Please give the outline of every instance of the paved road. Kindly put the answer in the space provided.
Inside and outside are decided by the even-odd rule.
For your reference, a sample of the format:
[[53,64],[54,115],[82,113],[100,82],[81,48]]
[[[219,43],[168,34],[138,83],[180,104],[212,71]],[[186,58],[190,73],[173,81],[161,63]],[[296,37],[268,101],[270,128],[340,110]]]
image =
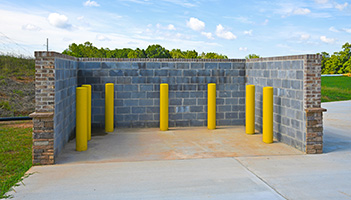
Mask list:
[[15,188],[17,192],[11,192],[15,199],[133,199],[351,199],[351,101],[334,103],[325,103],[321,105],[329,111],[324,115],[325,131],[324,144],[326,153],[319,155],[290,155],[256,156],[179,160],[146,161],[124,162],[112,162],[104,161],[93,163],[62,164],[51,166],[38,166],[31,168],[30,172],[36,172],[24,181],[24,185]]

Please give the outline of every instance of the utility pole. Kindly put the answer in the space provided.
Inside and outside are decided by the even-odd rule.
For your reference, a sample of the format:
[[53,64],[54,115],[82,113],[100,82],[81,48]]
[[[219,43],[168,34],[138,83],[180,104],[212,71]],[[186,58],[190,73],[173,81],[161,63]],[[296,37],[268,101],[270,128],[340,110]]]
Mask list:
[[49,39],[47,37],[47,44],[46,42],[47,51],[48,53],[49,49]]

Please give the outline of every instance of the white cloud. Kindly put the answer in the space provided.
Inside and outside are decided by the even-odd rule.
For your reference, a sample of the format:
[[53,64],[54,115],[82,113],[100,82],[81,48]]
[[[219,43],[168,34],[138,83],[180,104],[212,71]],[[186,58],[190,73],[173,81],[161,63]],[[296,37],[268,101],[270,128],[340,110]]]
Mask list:
[[346,8],[349,4],[346,2],[343,4],[337,4],[336,2],[335,7],[335,8],[341,11]]
[[57,13],[51,13],[48,17],[49,23],[54,26],[60,28],[70,28],[72,25],[68,23],[68,19],[65,15],[61,15]]
[[308,34],[301,34],[300,36],[300,40],[308,40],[310,37],[310,35]]
[[209,32],[201,32],[201,35],[205,36],[209,39],[214,39],[213,34]]
[[252,30],[247,30],[249,31],[244,31],[244,35],[247,35],[252,36]]
[[97,35],[96,38],[97,40],[102,41],[108,41],[111,40],[107,37],[103,35]]
[[335,38],[328,38],[325,36],[320,36],[320,40],[325,43],[332,44],[335,42]]
[[42,30],[40,28],[32,24],[27,24],[22,26],[22,30],[35,31],[37,31]]
[[350,29],[346,28],[342,28],[342,31],[344,31],[348,33],[351,33],[351,27]]
[[186,25],[193,30],[198,31],[200,31],[204,29],[205,28],[205,24],[204,22],[199,20],[199,19],[192,17],[187,22],[187,24]]
[[240,46],[239,51],[247,51],[249,49],[246,47],[241,47]]
[[264,19],[266,20],[261,24],[263,25],[267,25],[269,21],[268,19]]
[[306,15],[310,13],[311,11],[309,9],[305,8],[296,8],[298,9],[294,9],[293,12],[294,15]]
[[237,38],[232,32],[225,30],[223,26],[220,23],[218,26],[217,24],[216,31],[216,35],[221,38],[229,40],[232,40]]
[[330,31],[335,32],[339,32],[336,28],[332,26],[332,27],[329,28]]
[[167,27],[168,30],[176,30],[175,26],[173,24],[169,24]]
[[81,21],[84,20],[84,16],[81,16],[77,17],[77,20]]
[[88,7],[99,7],[100,6],[96,1],[92,1],[88,0],[82,4],[85,6]]
[[318,4],[324,4],[328,3],[328,0],[316,0],[314,1]]

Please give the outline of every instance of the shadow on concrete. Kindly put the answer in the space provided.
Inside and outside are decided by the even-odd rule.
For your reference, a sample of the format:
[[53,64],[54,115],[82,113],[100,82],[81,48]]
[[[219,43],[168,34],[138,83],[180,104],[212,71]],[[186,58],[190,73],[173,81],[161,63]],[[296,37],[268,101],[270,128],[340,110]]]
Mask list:
[[351,129],[349,133],[348,133],[342,130],[339,130],[335,128],[328,127],[324,127],[324,141],[323,152],[326,153],[336,152],[345,151],[351,151]]

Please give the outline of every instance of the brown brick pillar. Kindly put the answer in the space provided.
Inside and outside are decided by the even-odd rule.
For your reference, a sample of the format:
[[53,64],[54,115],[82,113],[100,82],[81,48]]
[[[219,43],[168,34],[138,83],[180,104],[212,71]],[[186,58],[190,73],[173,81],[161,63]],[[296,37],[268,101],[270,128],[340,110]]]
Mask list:
[[307,131],[306,138],[307,145],[306,146],[306,153],[309,154],[318,154],[323,153],[323,114],[326,110],[327,109],[319,108],[309,108],[311,109],[306,109],[306,127]]
[[321,108],[321,55],[306,55],[306,57],[304,60],[304,99],[305,119],[305,123],[306,127],[305,131],[306,135],[306,154],[318,154],[323,153],[323,113],[326,109]]
[[33,137],[32,156],[32,160],[33,164],[54,164],[54,118],[53,120],[54,112],[38,113],[34,112],[29,116],[33,118]]
[[32,160],[33,164],[54,164],[54,125],[55,91],[55,55],[58,53],[52,52],[35,52],[35,58],[36,56],[35,65],[36,72],[35,77],[35,99],[36,103],[35,112],[30,115],[33,119],[33,137],[32,156]]

